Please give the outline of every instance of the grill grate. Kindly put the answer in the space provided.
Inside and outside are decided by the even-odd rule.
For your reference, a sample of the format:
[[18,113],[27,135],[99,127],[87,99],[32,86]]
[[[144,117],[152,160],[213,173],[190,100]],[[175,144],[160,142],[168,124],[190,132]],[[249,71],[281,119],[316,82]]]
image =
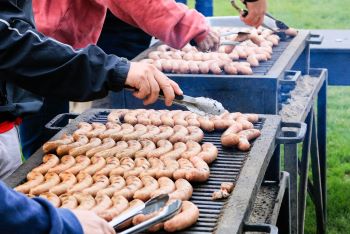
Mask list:
[[[218,157],[210,166],[210,175],[209,180],[203,183],[193,184],[193,194],[190,201],[197,205],[200,211],[200,215],[196,224],[190,228],[180,233],[212,233],[215,228],[222,209],[225,205],[226,199],[213,201],[211,198],[213,192],[220,189],[221,182],[231,182],[235,183],[238,179],[240,172],[249,153],[247,152],[242,152],[232,149],[222,147],[220,140],[222,132],[207,133],[206,131],[203,142],[212,142],[218,149]],[[106,123],[108,112],[100,112],[89,120],[88,122],[95,122]],[[254,128],[261,129],[264,123],[259,122],[254,125]]]

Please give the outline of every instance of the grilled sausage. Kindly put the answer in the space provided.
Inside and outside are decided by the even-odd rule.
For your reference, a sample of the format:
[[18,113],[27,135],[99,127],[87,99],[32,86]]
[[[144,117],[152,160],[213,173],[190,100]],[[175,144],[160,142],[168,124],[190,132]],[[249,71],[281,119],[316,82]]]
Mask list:
[[118,191],[117,190],[114,194],[114,196],[121,195],[125,197],[125,198],[129,200],[132,199],[133,196],[136,191],[143,187],[143,183],[142,182],[138,177],[134,176],[129,176],[126,180],[127,186]]
[[172,159],[164,159],[163,162],[165,166],[165,168],[156,172],[156,176],[157,178],[164,177],[172,178],[174,171],[176,171],[179,167],[179,165],[177,161]]
[[104,175],[98,174],[93,176],[93,179],[95,183],[89,187],[82,190],[83,193],[90,194],[94,196],[96,196],[97,192],[105,188],[109,185],[109,179]]
[[115,192],[125,187],[126,183],[123,177],[119,176],[112,175],[109,179],[110,183],[110,184],[108,187],[97,192],[97,195],[100,195],[105,194],[109,196],[110,197],[112,197],[114,193]]
[[128,147],[128,143],[124,141],[118,141],[116,145],[116,146],[113,147],[109,149],[104,150],[95,154],[95,157],[104,157],[102,158],[114,157],[116,153],[118,153],[122,151]]
[[70,149],[69,152],[70,155],[75,156],[81,155],[88,151],[89,150],[100,145],[102,143],[101,139],[97,138],[91,138],[89,143],[75,148]]
[[159,134],[161,130],[156,126],[150,125],[148,125],[147,128],[147,132],[144,134],[140,136],[139,137],[138,139],[142,140],[146,139],[150,140],[154,138],[157,134]]
[[186,177],[186,173],[195,168],[194,167],[192,163],[192,162],[187,159],[183,158],[178,159],[179,169],[175,170],[173,173],[173,177],[176,181],[177,180],[181,178],[185,179]]
[[78,128],[75,132],[74,130],[73,137],[75,138],[79,136],[80,135],[85,135],[90,131],[93,129],[92,125],[91,125],[88,123],[84,122],[80,122],[78,125]]
[[94,174],[98,174],[105,175],[108,176],[112,169],[117,168],[120,164],[120,162],[118,158],[114,157],[110,157],[106,158],[106,166],[105,166]]
[[255,126],[250,122],[248,121],[246,117],[242,116],[240,118],[239,116],[236,120],[237,122],[242,124],[243,131],[244,130],[251,129]]
[[169,139],[169,140],[171,143],[175,143],[180,141],[184,141],[183,140],[188,133],[189,132],[187,128],[181,125],[176,125],[173,127],[174,133]]
[[238,133],[239,138],[238,149],[242,151],[246,151],[250,149],[250,145],[249,140],[252,140],[260,136],[261,133],[260,132],[258,129],[247,129],[249,130],[244,130]]
[[28,181],[23,184],[20,185],[14,188],[15,191],[21,192],[25,194],[27,194],[31,188],[35,187],[42,183],[44,181],[44,177],[40,172],[36,171],[31,171],[31,172],[27,174],[27,179]]
[[[118,195],[119,196],[113,196],[111,200],[112,200],[112,207],[108,209],[99,211],[97,214],[102,218],[103,218],[107,221],[110,221],[115,217],[119,215],[129,207],[129,203],[127,199],[122,196]],[[130,203],[132,205],[133,205],[131,201]],[[139,202],[138,204],[140,204]]]
[[96,202],[94,198],[89,194],[88,194],[81,192],[75,192],[73,195],[77,200],[79,204],[75,209],[82,210],[89,210],[95,206]]
[[175,191],[169,194],[169,200],[176,199],[178,199],[184,201],[189,200],[191,197],[193,192],[193,188],[192,186],[187,180],[183,179],[179,179],[175,181],[175,185],[176,189]]
[[134,131],[134,127],[130,124],[129,123],[125,123],[121,125],[121,130],[115,133],[110,134],[110,138],[111,138],[116,141],[118,141],[125,135],[133,132]]
[[77,174],[84,169],[90,165],[91,161],[87,156],[79,155],[81,156],[77,156],[75,159],[76,164],[73,166],[67,169],[66,172],[69,172],[75,175]]
[[78,205],[78,201],[76,197],[71,194],[63,194],[60,196],[59,197],[61,201],[61,205],[60,208],[73,209],[75,209]]
[[123,176],[124,172],[128,171],[134,168],[135,166],[135,164],[133,160],[129,157],[125,157],[120,159],[120,166],[111,170],[110,175],[110,176],[117,175]]
[[230,63],[228,63],[224,65],[224,69],[225,73],[230,75],[234,75],[238,73],[237,69],[232,62]]
[[158,148],[152,151],[147,154],[147,158],[158,157],[158,158],[162,155],[172,150],[173,149],[173,145],[167,140],[159,140],[157,143]]
[[207,180],[208,180],[210,174],[210,170],[207,163],[204,161],[199,157],[195,156],[196,157],[191,157],[190,160],[194,166],[195,168],[196,169],[192,169],[187,172],[186,173],[186,178],[188,181],[203,182]]
[[154,111],[150,110],[148,110],[140,113],[136,116],[138,124],[140,124],[146,126],[151,124],[152,123],[149,117],[149,115]]
[[94,148],[93,148],[89,150],[85,153],[86,156],[91,157],[98,153],[99,152],[100,152],[104,150],[112,148],[115,144],[115,141],[113,139],[109,138],[104,138],[103,140],[103,144]]
[[151,193],[160,187],[159,186],[157,180],[150,176],[144,176],[140,178],[142,179],[141,180],[144,186],[144,187],[136,191],[133,196],[134,199],[139,199],[143,201],[147,201],[151,196]]
[[187,140],[186,147],[187,145],[187,150],[183,153],[181,154],[181,158],[182,157],[186,159],[188,159],[199,154],[200,153],[202,149],[199,143],[195,142],[196,141],[189,140],[188,142]]
[[173,232],[177,231],[182,230],[189,227],[194,224],[198,220],[199,216],[199,210],[197,206],[191,202],[187,201],[183,201],[180,213],[179,213],[172,218],[168,220],[164,223],[164,230],[168,232]]
[[145,171],[140,173],[140,177],[148,175],[154,177],[156,177],[156,173],[159,171],[164,169],[164,163],[158,158],[149,158],[148,160],[151,165],[151,168],[150,168]]
[[61,201],[59,197],[55,194],[54,193],[46,192],[47,193],[40,194],[39,198],[40,197],[47,199],[51,204],[57,208],[61,205]]
[[39,195],[45,192],[48,192],[50,188],[51,188],[59,183],[60,183],[60,179],[58,175],[56,173],[49,172],[44,176],[45,180],[46,181],[30,189],[29,193],[35,195]]
[[58,195],[60,195],[67,192],[67,190],[71,188],[77,181],[77,179],[74,174],[73,174],[69,172],[63,172],[59,174],[59,178],[60,177],[62,182],[57,185],[50,188],[49,192]]
[[87,173],[91,175],[95,174],[95,173],[103,168],[106,164],[106,160],[102,157],[97,157],[95,156],[91,158],[91,164],[81,171]]
[[96,205],[90,210],[92,211],[98,214],[98,213],[102,212],[107,209],[111,207],[112,205],[112,200],[105,194],[101,194],[103,195],[98,195],[95,197]]
[[75,137],[76,141],[70,144],[66,145],[61,145],[58,147],[57,147],[56,151],[59,156],[66,155],[69,153],[69,150],[74,148],[82,146],[88,143],[89,141],[89,139],[84,135],[78,135]]
[[139,157],[141,158],[136,158],[134,162],[135,162],[135,167],[131,170],[124,172],[124,177],[126,178],[130,176],[139,176],[140,174],[141,173],[147,170],[151,166],[147,159],[143,158]]
[[146,133],[147,131],[147,127],[145,125],[141,124],[136,124],[134,127],[134,131],[128,134],[124,134],[122,138],[122,140],[127,141],[131,140],[135,140],[139,138],[138,137]]
[[141,140],[140,142],[143,148],[135,153],[135,158],[144,157],[146,157],[148,153],[154,150],[155,148],[156,150],[156,146],[153,141],[149,140]]
[[239,137],[237,133],[241,131],[243,128],[241,123],[236,122],[236,123],[232,125],[222,134],[221,139],[221,144],[226,147],[231,147],[237,145],[239,142]]
[[94,129],[85,134],[88,138],[92,138],[97,137],[106,130],[106,126],[104,124],[100,123],[92,123],[91,125],[93,128]]
[[207,117],[205,117],[199,116],[197,119],[200,124],[200,128],[208,132],[211,132],[215,130],[214,123]]
[[[107,117],[108,122],[116,123],[120,123],[121,122],[121,118],[125,116],[124,115],[129,111],[126,109],[118,109],[120,110],[115,110],[111,112],[110,113]],[[106,124],[107,128],[109,127]]]
[[187,147],[185,143],[181,142],[178,142],[174,144],[174,148],[173,150],[166,153],[159,157],[163,160],[164,159],[171,159],[176,160],[181,157],[182,153],[184,153],[187,149]]
[[161,140],[165,140],[172,136],[174,132],[174,129],[172,127],[166,126],[161,126],[158,128],[162,131],[159,134],[155,135],[152,139],[152,141],[156,143]]
[[76,177],[78,181],[79,182],[74,185],[69,190],[68,188],[68,193],[72,193],[81,191],[86,188],[92,185],[93,184],[93,180],[91,176],[88,173],[84,172],[80,172]]
[[186,128],[189,130],[189,134],[185,136],[182,140],[184,142],[192,141],[199,142],[204,138],[204,135],[203,131],[199,128],[195,126],[190,126]]
[[208,164],[212,163],[217,157],[218,155],[218,150],[216,146],[211,143],[204,143],[202,146],[202,150],[197,156],[201,158]]
[[174,191],[175,191],[175,185],[173,181],[167,177],[160,177],[158,180],[159,188],[155,190],[154,189],[150,195],[151,197],[155,197],[161,194],[168,194]]
[[66,155],[62,157],[60,161],[61,163],[49,169],[48,172],[52,172],[58,174],[64,171],[73,166],[76,162],[74,157],[70,155]]
[[51,168],[55,166],[59,163],[59,159],[56,155],[52,154],[46,154],[43,158],[43,164],[40,165],[32,170],[34,172],[38,172],[42,174],[44,174]]
[[138,123],[137,116],[140,113],[146,110],[144,109],[135,109],[137,110],[133,110],[128,112],[124,115],[124,122],[128,123],[129,124],[134,125]]
[[107,122],[106,125],[107,130],[101,133],[98,137],[101,139],[110,138],[110,135],[119,132],[122,128],[120,124],[113,122]]
[[58,140],[50,141],[45,143],[42,148],[44,152],[45,153],[47,153],[56,150],[57,147],[61,145],[66,145],[72,143],[74,140],[72,136],[64,134],[62,138]]
[[[150,122],[151,120],[151,125],[147,127],[149,128],[148,131],[149,132],[152,130],[149,127],[153,125],[153,129],[155,125],[156,126],[159,126],[163,124],[161,120],[161,113],[157,112],[154,112],[149,115]],[[147,137],[146,139],[148,139]]]

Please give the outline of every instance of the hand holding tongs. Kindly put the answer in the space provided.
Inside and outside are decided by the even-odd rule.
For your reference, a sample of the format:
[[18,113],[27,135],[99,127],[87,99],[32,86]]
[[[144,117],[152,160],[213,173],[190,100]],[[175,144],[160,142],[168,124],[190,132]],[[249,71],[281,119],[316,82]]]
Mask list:
[[[271,27],[263,21],[262,26],[269,29],[278,35],[281,39],[281,40],[285,40],[287,36],[285,32],[284,31],[290,28],[283,22],[274,18],[271,14],[267,13],[265,13],[265,17],[266,17],[273,21],[276,27],[276,28]],[[242,17],[244,17],[248,15],[248,10],[240,8],[236,3],[235,0],[230,0],[231,4],[239,13]],[[247,5],[247,3],[245,0],[241,0],[244,5]]]
[[109,225],[116,228],[121,224],[133,217],[139,214],[142,214],[146,215],[164,209],[157,214],[157,215],[145,221],[120,233],[121,234],[137,233],[146,230],[152,226],[156,224],[164,221],[174,216],[181,207],[182,203],[181,200],[176,200],[169,205],[165,206],[169,199],[168,194],[162,194],[158,196],[151,199],[139,206],[134,207],[126,213],[118,216],[108,223]]
[[[190,111],[203,116],[210,114],[208,115],[219,115],[225,112],[226,111],[222,104],[219,102],[215,100],[209,98],[201,97],[193,97],[185,95],[175,95],[175,98],[172,103],[186,108]],[[160,91],[159,95],[159,99],[165,100],[164,99],[164,95],[162,91]],[[135,91],[135,89],[131,87],[127,86],[124,88],[131,91]]]

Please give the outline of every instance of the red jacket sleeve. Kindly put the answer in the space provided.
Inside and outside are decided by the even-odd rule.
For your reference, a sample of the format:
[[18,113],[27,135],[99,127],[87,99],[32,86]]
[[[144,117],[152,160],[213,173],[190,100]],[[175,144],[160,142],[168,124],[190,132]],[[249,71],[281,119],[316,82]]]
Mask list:
[[99,0],[105,2],[112,13],[120,19],[132,25],[140,28],[149,34],[163,41],[170,46],[178,49],[184,46],[193,39],[198,43],[202,41],[205,38],[209,31],[209,27],[206,22],[204,16],[195,10],[189,10],[184,4],[177,3],[173,0]]

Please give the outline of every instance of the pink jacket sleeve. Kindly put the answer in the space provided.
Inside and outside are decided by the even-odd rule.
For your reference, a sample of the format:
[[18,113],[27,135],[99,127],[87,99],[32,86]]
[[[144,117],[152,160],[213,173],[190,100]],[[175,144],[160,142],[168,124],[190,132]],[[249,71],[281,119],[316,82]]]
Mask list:
[[193,39],[198,43],[202,41],[205,38],[209,31],[209,27],[206,22],[204,16],[195,10],[189,10],[184,4],[177,3],[173,0],[99,0],[105,2],[113,14],[122,20],[132,25],[140,28],[149,34],[161,40],[170,46],[178,49],[184,46]]

